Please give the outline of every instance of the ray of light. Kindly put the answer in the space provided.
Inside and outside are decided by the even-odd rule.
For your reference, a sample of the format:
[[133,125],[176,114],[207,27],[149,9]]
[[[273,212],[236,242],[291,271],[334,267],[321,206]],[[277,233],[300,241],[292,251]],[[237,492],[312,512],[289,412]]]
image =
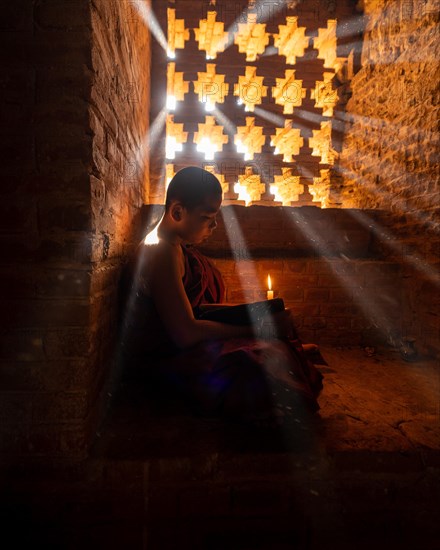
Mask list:
[[381,243],[383,243],[393,251],[399,258],[400,263],[404,262],[408,263],[426,278],[436,285],[440,287],[440,272],[426,263],[420,255],[414,252],[407,252],[403,253],[402,248],[402,244],[399,244],[398,239],[390,233],[391,232],[372,219],[366,214],[360,210],[348,209],[349,214],[362,224],[365,227],[372,230],[377,237],[379,238]]
[[272,123],[276,126],[280,127],[284,127],[286,118],[282,117],[282,116],[275,113],[270,112],[260,107],[255,106],[254,111],[255,114],[260,117]]
[[164,33],[160,25],[151,8],[150,3],[142,0],[131,0],[131,4],[137,11],[144,22],[148,27],[153,35],[164,50],[167,51],[167,41]]
[[[242,274],[238,268],[238,276],[240,281],[240,285],[244,292],[245,298],[245,302],[254,302],[254,296],[253,291],[248,290],[248,286],[252,289],[257,288],[261,288],[260,281],[253,261],[244,236],[239,223],[233,216],[229,209],[225,210],[221,209],[221,213],[223,217],[230,248],[232,252],[235,264],[241,260],[246,260],[251,262],[249,272],[246,273],[246,279]],[[253,328],[257,325],[258,319],[250,309],[250,316]],[[299,410],[297,414],[301,415],[304,411]],[[266,357],[266,361],[271,362],[270,357]],[[271,384],[269,378],[266,383]],[[288,434],[283,431],[284,437]]]
[[[412,264],[415,269],[422,272],[425,276],[434,281],[438,278],[438,274],[435,270],[424,264],[423,260],[419,255],[411,253],[412,254],[405,254],[405,261]],[[376,222],[371,221],[371,226],[377,235],[383,237],[383,241],[387,246],[397,252],[401,246],[396,238],[394,238],[388,230],[379,226]],[[436,233],[440,233],[439,224],[430,220],[420,219],[420,215],[417,212],[412,215],[418,220],[426,224]],[[340,168],[339,171],[359,180],[365,179],[353,173],[352,171]],[[361,216],[360,210],[356,215],[360,221],[366,221],[365,215]],[[399,203],[405,203],[405,199],[399,199],[393,195],[393,200]],[[402,211],[407,216],[413,213],[406,211],[405,204],[402,204]],[[374,194],[381,194],[381,193],[372,189],[368,189]]]
[[[394,311],[398,305],[397,301],[388,297],[378,296],[367,288],[362,289],[362,282],[357,275],[348,275],[342,270],[339,271],[330,260],[325,257],[326,243],[319,233],[310,227],[305,214],[302,214],[295,209],[291,212],[292,220],[292,224],[302,233],[317,252],[318,257],[324,259],[334,274],[336,278],[341,281],[341,285],[347,289],[352,289],[357,288],[358,290],[353,293],[353,298],[372,325],[384,331],[389,339],[396,329],[395,324],[388,314],[387,311]],[[352,260],[342,256],[347,263],[352,264]],[[386,299],[390,303],[384,303]]]
[[[159,113],[151,125],[148,131],[142,140],[136,152],[134,153],[133,158],[128,161],[125,176],[134,177],[132,176],[141,177],[146,168],[149,155],[155,144],[165,125],[166,115],[166,110],[164,107]],[[144,195],[144,200],[147,204],[149,201],[149,197]]]
[[[401,26],[410,23],[416,28],[424,23],[426,17],[414,18],[412,15],[406,14],[401,15],[397,9],[395,18],[392,13],[387,13],[386,21],[376,18],[374,28],[381,36],[391,29],[398,28],[398,35],[406,37],[415,35],[412,29],[407,30]],[[381,14],[381,10],[376,10],[376,13],[369,12],[368,14],[363,13],[339,20],[337,35],[338,39],[354,37],[358,39],[360,34],[366,29],[369,21]],[[438,14],[438,9],[433,8],[432,15]]]
[[[384,133],[389,132],[391,136],[395,136],[396,132],[400,129],[404,129],[408,132],[412,132],[414,137],[422,136],[421,139],[425,139],[425,135],[431,142],[435,142],[438,138],[438,134],[437,130],[431,130],[424,128],[419,128],[413,125],[406,125],[402,123],[396,124],[387,120],[369,116],[365,116],[350,112],[350,113],[338,110],[334,113],[334,118],[336,118],[347,123],[357,122],[370,125],[374,128],[380,129]],[[399,148],[402,142],[398,141]]]
[[[408,210],[411,203],[411,198],[401,198],[388,190],[384,187],[381,189],[375,189],[365,177],[354,172],[346,168],[340,163],[333,167],[334,171],[342,174],[355,181],[359,184],[364,184],[364,188],[373,195],[380,197],[380,201],[383,202],[383,197],[391,201],[407,216],[421,223],[425,224],[436,233],[440,233],[440,223],[428,219],[425,213],[418,210]],[[367,158],[370,162],[368,166],[364,170],[374,175],[382,175],[382,168],[374,154],[365,149],[362,155]],[[396,165],[398,168],[400,163],[388,160],[387,163]]]
[[217,120],[225,129],[228,134],[228,135],[233,136],[237,133],[237,128],[229,118],[217,107],[214,108],[213,114]]
[[275,55],[278,55],[278,49],[274,46],[268,46],[264,52],[260,57],[267,57]]
[[136,165],[142,169],[145,165],[145,160],[147,157],[149,152],[154,146],[165,125],[166,117],[166,108],[164,107],[159,113],[156,117],[152,124],[151,124],[147,133],[143,139],[136,153],[135,159]]

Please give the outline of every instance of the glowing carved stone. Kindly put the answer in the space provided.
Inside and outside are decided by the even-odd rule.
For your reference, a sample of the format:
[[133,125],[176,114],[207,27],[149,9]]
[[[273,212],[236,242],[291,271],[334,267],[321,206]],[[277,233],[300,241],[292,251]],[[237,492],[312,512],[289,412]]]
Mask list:
[[269,41],[269,34],[265,33],[266,24],[260,24],[256,23],[257,19],[257,13],[248,13],[246,23],[238,23],[238,30],[235,34],[234,38],[234,42],[238,47],[240,53],[246,53],[246,61],[255,61],[258,55],[263,53]]
[[189,90],[189,82],[183,81],[183,72],[175,72],[175,62],[169,62],[167,68],[167,109],[172,110],[176,109],[176,101],[184,101],[184,96]]
[[171,181],[175,174],[174,167],[174,165],[172,164],[167,164],[166,167],[166,173],[165,178],[166,176],[165,192],[166,192]]
[[214,165],[206,165],[205,164],[204,169],[216,176],[218,180],[219,180],[222,187],[223,194],[227,193],[229,188],[229,184],[225,181],[225,177],[223,174],[219,174],[216,170],[216,166]]
[[245,104],[245,110],[254,112],[254,106],[262,103],[262,97],[267,97],[267,86],[263,86],[263,77],[257,76],[256,73],[256,67],[246,66],[245,71],[245,76],[238,76],[238,83],[234,85],[234,95],[239,97],[239,104]]
[[174,58],[176,49],[183,49],[185,45],[185,41],[189,41],[189,29],[185,29],[184,20],[182,19],[176,19],[175,8],[167,8],[168,33],[167,52],[169,57]]
[[313,198],[313,202],[321,202],[320,208],[325,208],[329,207],[329,198],[331,187],[330,170],[326,169],[327,170],[320,170],[321,177],[313,177],[313,185],[309,185],[308,189]]
[[296,57],[300,57],[304,56],[304,50],[309,46],[309,37],[305,36],[306,27],[297,27],[297,17],[288,16],[286,19],[287,23],[286,25],[279,25],[279,34],[274,34],[274,46],[278,48],[279,54],[286,57],[286,63],[294,65],[296,62]]
[[325,121],[320,123],[321,129],[319,130],[312,130],[313,134],[313,138],[309,138],[309,146],[313,149],[312,156],[320,156],[321,158],[320,163],[333,165],[335,160],[337,157],[337,152],[331,147],[331,121]]
[[331,117],[333,114],[333,110],[338,100],[338,92],[332,88],[332,80],[335,74],[328,72],[324,72],[323,81],[317,81],[314,90],[311,90],[311,99],[315,99],[315,107],[322,108],[323,110],[322,115]]
[[176,151],[182,151],[183,143],[187,142],[187,132],[183,132],[183,124],[178,123],[174,123],[174,115],[168,113],[166,121],[166,159],[174,159]]
[[299,196],[304,192],[304,185],[300,184],[300,176],[293,176],[290,168],[282,167],[282,175],[274,176],[274,184],[270,186],[270,193],[275,195],[275,200],[282,202],[283,206],[290,206],[290,202],[295,202],[299,200]]
[[291,69],[287,69],[285,72],[285,78],[276,78],[276,86],[272,87],[272,95],[275,100],[276,104],[283,106],[283,114],[293,114],[294,108],[302,104],[302,100],[306,95],[306,89],[302,89],[302,80],[295,80],[295,70]]
[[261,182],[260,176],[253,174],[252,167],[245,167],[245,174],[238,176],[238,182],[235,183],[234,188],[234,192],[238,194],[238,200],[244,200],[247,206],[252,202],[256,202],[260,200],[262,195],[265,191],[265,184]]
[[229,85],[224,82],[225,78],[225,75],[216,74],[215,70],[216,64],[206,64],[206,72],[198,72],[198,80],[194,82],[194,91],[198,94],[200,102],[205,103],[205,107],[207,111],[212,111],[215,107],[215,103],[224,103],[224,96],[228,94],[229,89]]
[[195,132],[194,137],[194,141],[197,145],[197,151],[205,153],[205,160],[214,160],[214,153],[221,151],[223,148],[223,144],[228,143],[228,136],[223,134],[223,126],[216,125],[214,116],[205,116],[205,123],[198,123],[198,132]]
[[200,27],[194,29],[195,34],[195,38],[198,43],[199,50],[206,50],[206,59],[214,59],[217,57],[217,53],[223,52],[228,40],[228,32],[224,32],[224,22],[216,22],[216,11],[207,11],[207,19],[200,20]]
[[267,137],[263,135],[263,128],[261,127],[255,126],[255,117],[246,117],[246,126],[237,127],[237,133],[234,137],[234,142],[237,148],[237,152],[244,153],[244,160],[254,160],[254,153],[260,153]]
[[338,58],[336,52],[337,41],[336,32],[337,20],[328,19],[327,22],[327,28],[318,30],[318,36],[313,38],[313,47],[318,50],[318,58],[324,60],[324,68],[334,68],[337,73],[345,60],[345,58]]
[[276,128],[276,134],[271,136],[271,145],[276,147],[275,148],[274,154],[283,154],[283,162],[293,162],[293,155],[298,155],[300,149],[303,145],[303,139],[300,135],[300,130],[298,129],[292,128],[292,120],[285,120],[285,128]]

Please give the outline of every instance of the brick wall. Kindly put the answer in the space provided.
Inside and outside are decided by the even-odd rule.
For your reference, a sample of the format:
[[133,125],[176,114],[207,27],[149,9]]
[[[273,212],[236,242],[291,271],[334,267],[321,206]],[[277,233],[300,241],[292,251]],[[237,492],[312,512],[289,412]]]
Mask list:
[[378,208],[389,212],[374,230],[381,236],[383,254],[403,264],[403,322],[408,332],[413,334],[424,349],[432,353],[440,353],[439,283],[438,268],[440,199],[438,153],[438,59],[440,55],[436,29],[439,17],[439,3],[411,0],[390,1],[386,0],[368,1],[364,2],[366,25],[362,54],[362,67],[351,81],[352,95],[346,107],[347,119],[340,163],[340,168],[343,179],[343,207]]
[[3,173],[0,232],[4,260],[0,271],[3,295],[0,360],[0,450],[1,456],[83,456],[96,428],[105,380],[110,377],[112,344],[115,328],[115,297],[119,265],[130,248],[136,222],[136,211],[143,201],[146,187],[144,163],[136,154],[148,129],[148,100],[149,40],[147,31],[128,3],[79,0],[63,2],[22,0],[4,8],[1,26],[1,57],[6,67],[1,78],[3,124],[0,137],[6,160],[2,165]]
[[147,137],[149,126],[150,60],[150,39],[147,25],[135,6],[147,6],[146,2],[110,2],[106,0],[91,2],[93,81],[89,106],[90,123],[93,136],[92,153],[91,192],[92,228],[96,245],[96,253],[92,258],[90,299],[93,306],[90,318],[90,327],[97,356],[97,378],[93,390],[95,402],[101,390],[104,404],[107,400],[107,389],[111,392],[112,379],[117,373],[117,349],[115,345],[119,277],[122,263],[137,243],[140,220],[140,209],[148,196],[149,182],[148,152]]

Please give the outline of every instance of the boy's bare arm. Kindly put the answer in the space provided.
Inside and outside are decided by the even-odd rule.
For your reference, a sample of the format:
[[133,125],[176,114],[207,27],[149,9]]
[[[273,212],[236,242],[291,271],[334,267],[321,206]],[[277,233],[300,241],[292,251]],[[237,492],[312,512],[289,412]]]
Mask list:
[[174,246],[164,241],[158,245],[152,260],[154,264],[151,268],[150,285],[152,298],[167,331],[178,347],[186,348],[205,340],[219,338],[225,338],[254,335],[254,330],[249,326],[239,326],[229,325],[212,321],[195,319],[192,308],[187,296],[182,282],[177,251]]

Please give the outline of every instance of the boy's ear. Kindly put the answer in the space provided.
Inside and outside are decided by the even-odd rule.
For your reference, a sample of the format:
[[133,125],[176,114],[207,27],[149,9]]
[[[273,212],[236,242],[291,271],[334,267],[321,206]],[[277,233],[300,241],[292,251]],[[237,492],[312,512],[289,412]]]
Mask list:
[[182,209],[181,205],[175,205],[172,209],[171,214],[173,219],[177,221],[180,221],[182,218]]

